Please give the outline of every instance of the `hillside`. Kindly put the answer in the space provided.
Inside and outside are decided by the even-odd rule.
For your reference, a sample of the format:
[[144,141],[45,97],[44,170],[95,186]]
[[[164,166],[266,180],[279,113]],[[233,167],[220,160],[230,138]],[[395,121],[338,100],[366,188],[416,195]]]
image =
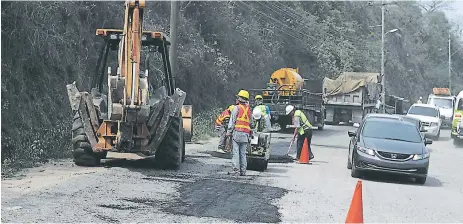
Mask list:
[[[281,67],[299,67],[303,77],[334,77],[342,71],[380,71],[380,53],[381,27],[371,27],[381,23],[380,6],[369,6],[367,2],[190,2],[181,2],[179,37],[177,85],[188,93],[186,103],[193,104],[196,112],[209,111],[229,103],[239,88],[256,88],[264,86],[271,72]],[[35,162],[69,155],[71,116],[65,85],[75,81],[80,89],[89,89],[99,52],[102,46],[102,40],[95,36],[95,28],[122,28],[123,2],[12,2],[2,1],[2,63],[1,101],[2,105],[2,166],[17,165],[29,165]],[[385,30],[401,29],[386,36],[385,48],[387,84],[388,92],[415,100],[420,96],[426,96],[434,86],[448,87],[447,55],[448,35],[451,26],[441,11],[423,12],[416,2],[401,2],[395,6],[387,6]],[[170,2],[148,2],[145,17],[145,29],[169,33]],[[457,41],[452,41],[453,89],[463,90],[463,45]],[[149,75],[161,78],[161,72],[154,69]],[[159,67],[159,60],[150,58],[153,67]],[[454,40],[458,39],[453,31],[450,37]]]

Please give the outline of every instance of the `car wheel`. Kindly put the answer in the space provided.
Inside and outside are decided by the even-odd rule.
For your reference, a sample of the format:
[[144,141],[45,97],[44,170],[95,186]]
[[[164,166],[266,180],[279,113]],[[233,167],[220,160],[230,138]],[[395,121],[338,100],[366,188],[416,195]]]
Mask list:
[[350,150],[349,148],[349,152],[347,160],[347,169],[352,169],[351,156]]
[[415,179],[417,183],[422,184],[420,185],[424,185],[426,181],[427,177],[416,177]]
[[351,172],[351,177],[356,178],[358,178],[360,176],[359,172],[355,167],[355,161],[356,160],[352,159]]

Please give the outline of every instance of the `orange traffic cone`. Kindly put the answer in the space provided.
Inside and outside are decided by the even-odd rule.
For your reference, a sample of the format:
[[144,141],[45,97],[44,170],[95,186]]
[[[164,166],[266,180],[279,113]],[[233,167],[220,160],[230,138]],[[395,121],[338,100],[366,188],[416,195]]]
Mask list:
[[363,223],[363,209],[362,188],[362,182],[359,180],[357,183],[354,193],[349,210],[346,218],[345,223]]
[[308,144],[307,139],[306,138],[305,140],[304,138],[304,141],[301,153],[299,160],[299,163],[304,164],[308,164],[309,162]]

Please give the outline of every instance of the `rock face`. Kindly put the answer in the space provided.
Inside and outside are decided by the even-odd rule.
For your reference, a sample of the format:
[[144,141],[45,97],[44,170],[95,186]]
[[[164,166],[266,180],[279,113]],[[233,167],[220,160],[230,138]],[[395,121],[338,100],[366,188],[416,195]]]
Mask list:
[[[180,7],[178,49],[178,73],[175,78],[178,87],[187,93],[185,104],[194,105],[195,113],[231,103],[238,89],[264,88],[269,76],[275,69],[283,67],[298,67],[305,78],[336,77],[341,71],[379,71],[380,60],[380,32],[367,27],[380,22],[379,7],[366,7],[367,2],[272,2],[266,5],[259,2],[181,2]],[[120,2],[2,2],[2,86],[1,90],[2,118],[2,165],[26,165],[51,158],[69,156],[72,120],[72,115],[64,86],[75,81],[78,89],[89,89],[96,71],[95,67],[103,45],[101,40],[95,37],[95,29],[121,27],[123,13]],[[423,13],[417,3],[407,2],[388,11],[388,24],[401,24],[401,34],[391,33],[386,37],[386,67],[388,91],[393,94],[414,99],[420,95],[425,96],[435,86],[446,86],[448,78],[446,63],[448,36],[449,25],[443,14],[438,11]],[[146,30],[169,32],[170,2],[148,2],[144,25]],[[161,86],[162,78],[161,62],[149,57],[150,74],[154,88]],[[462,89],[463,79],[456,74],[463,74],[463,64],[453,63],[452,68],[453,72],[452,89]],[[452,55],[452,61],[463,61],[461,52]],[[461,45],[453,36],[452,49],[461,49]]]

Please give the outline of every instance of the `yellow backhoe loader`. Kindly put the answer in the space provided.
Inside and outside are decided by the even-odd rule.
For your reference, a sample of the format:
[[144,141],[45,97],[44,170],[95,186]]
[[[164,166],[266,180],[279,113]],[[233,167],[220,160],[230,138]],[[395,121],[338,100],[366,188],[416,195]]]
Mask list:
[[[125,21],[123,30],[107,29],[97,29],[96,35],[102,37],[105,42],[98,61],[97,74],[93,79],[91,92],[79,92],[74,82],[66,86],[72,110],[75,114],[72,127],[72,138],[74,162],[81,166],[94,166],[99,164],[101,159],[105,159],[109,151],[113,154],[135,154],[142,158],[154,158],[155,163],[165,168],[176,169],[185,159],[185,141],[191,141],[192,133],[192,105],[183,105],[187,93],[176,87],[169,60],[168,47],[170,43],[168,37],[160,32],[143,31],[143,15],[146,1],[138,1],[130,0],[125,2]],[[154,91],[148,75],[148,64],[143,64],[146,68],[145,73],[141,71],[141,59],[142,49],[149,49],[148,54],[152,52],[162,58],[164,75],[163,84]],[[110,52],[117,52],[117,62],[108,61]],[[116,64],[117,68],[115,74],[111,67],[106,67],[109,63]]]

